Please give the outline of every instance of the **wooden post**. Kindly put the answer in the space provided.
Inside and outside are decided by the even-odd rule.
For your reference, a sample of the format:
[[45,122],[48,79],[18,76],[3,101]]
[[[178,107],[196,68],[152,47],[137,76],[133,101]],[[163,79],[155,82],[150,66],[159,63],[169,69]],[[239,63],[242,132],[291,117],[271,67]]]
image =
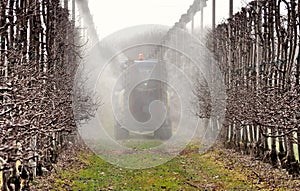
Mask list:
[[[3,171],[0,171],[0,188],[2,191],[4,183],[3,180]],[[3,160],[0,156],[0,169],[2,169],[2,162]]]
[[229,17],[231,18],[233,15],[233,0],[229,0]]
[[200,33],[202,39],[203,31],[203,7],[201,7],[200,10],[201,14],[200,27]]
[[194,15],[191,21],[191,33],[194,34]]
[[215,16],[215,12],[216,14],[215,9],[216,8],[215,5],[216,7],[215,0],[212,0],[212,29],[214,32],[215,26],[216,23],[214,22],[216,21]]
[[64,0],[64,9],[68,9],[66,10],[70,9],[68,7],[68,0]]
[[76,9],[75,4],[75,0],[72,0],[72,20],[74,24],[75,27],[75,7]]

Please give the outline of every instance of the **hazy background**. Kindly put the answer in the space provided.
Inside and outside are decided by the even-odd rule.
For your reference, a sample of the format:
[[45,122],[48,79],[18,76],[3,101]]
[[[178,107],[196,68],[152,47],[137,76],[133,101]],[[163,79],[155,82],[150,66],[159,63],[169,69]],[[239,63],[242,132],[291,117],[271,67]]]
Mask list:
[[[124,28],[136,25],[147,24],[157,24],[171,26],[179,20],[180,16],[186,12],[194,0],[120,0],[89,0],[89,5],[100,40],[112,33]],[[219,23],[228,17],[229,13],[229,0],[216,0],[216,23]],[[212,0],[208,0],[207,5],[204,9],[204,27],[211,27],[212,15]],[[234,0],[234,13],[238,11],[243,6],[247,4],[251,0]],[[195,19],[195,26],[196,28],[200,26],[200,12],[197,12]]]
[[[92,145],[102,145],[94,151],[103,156],[112,163],[116,163],[114,154],[145,154],[149,157],[153,157],[142,151],[131,150],[126,145],[126,142],[118,141],[114,140],[114,126],[115,122],[112,107],[119,99],[115,100],[112,99],[117,92],[113,91],[117,81],[123,71],[121,68],[122,62],[128,59],[135,59],[138,54],[142,52],[146,55],[150,52],[152,47],[148,46],[138,46],[141,44],[159,44],[169,28],[173,26],[186,11],[193,2],[193,0],[154,0],[150,1],[142,0],[129,0],[125,1],[117,0],[106,1],[89,0],[89,9],[83,3],[79,12],[83,17],[83,21],[88,29],[85,34],[88,39],[92,39],[91,48],[87,48],[86,54],[84,54],[83,64],[88,78],[86,87],[96,92],[97,96],[101,98],[102,104],[98,110],[96,116],[90,121],[79,128],[80,134],[87,143],[91,141]],[[168,79],[167,84],[176,91],[168,92],[170,102],[168,105],[173,113],[169,112],[173,122],[172,126],[174,135],[169,140],[161,141],[159,146],[155,147],[157,150],[167,154],[163,160],[150,165],[151,166],[160,164],[170,159],[181,151],[192,138],[197,127],[201,129],[199,138],[206,134],[205,126],[198,123],[200,121],[192,111],[192,100],[197,99],[193,93],[193,85],[194,76],[202,75],[201,72],[205,72],[204,78],[210,79],[211,78],[206,71],[217,71],[210,68],[213,64],[213,60],[210,53],[204,45],[195,38],[186,32],[186,30],[176,29],[180,31],[174,32],[166,46],[173,48],[175,50],[168,50],[163,59],[167,61],[168,73]],[[229,0],[216,0],[217,23],[228,17]],[[208,1],[205,10],[204,27],[210,28],[211,24],[211,1]],[[199,28],[200,24],[200,14],[198,13],[195,18],[195,29]],[[235,12],[244,2],[235,0]],[[210,142],[200,140],[205,144],[214,142],[216,136],[210,136]],[[131,167],[136,164],[126,164],[124,166]],[[214,84],[212,84],[211,90],[214,90]],[[154,150],[145,150],[152,153]],[[95,25],[96,31],[92,30]],[[122,160],[117,156],[118,161]],[[218,134],[217,130],[214,135]]]

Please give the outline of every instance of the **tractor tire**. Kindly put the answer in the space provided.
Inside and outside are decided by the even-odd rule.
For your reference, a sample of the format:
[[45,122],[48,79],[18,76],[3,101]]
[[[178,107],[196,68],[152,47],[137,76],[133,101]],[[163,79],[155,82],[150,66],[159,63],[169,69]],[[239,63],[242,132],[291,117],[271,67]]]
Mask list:
[[117,140],[124,140],[129,138],[129,131],[127,129],[123,128],[119,125],[115,125],[115,129],[114,133],[116,141]]
[[154,133],[154,137],[161,140],[165,140],[169,139],[172,135],[172,128],[167,126],[162,126],[162,127],[155,131]]

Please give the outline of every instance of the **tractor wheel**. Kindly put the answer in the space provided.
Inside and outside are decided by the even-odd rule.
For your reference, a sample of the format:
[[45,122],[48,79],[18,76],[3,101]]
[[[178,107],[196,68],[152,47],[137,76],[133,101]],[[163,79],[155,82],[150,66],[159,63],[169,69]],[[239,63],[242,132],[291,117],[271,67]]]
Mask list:
[[167,126],[162,126],[162,127],[155,131],[154,133],[154,137],[162,140],[166,140],[170,138],[172,135],[172,128]]
[[116,125],[115,126],[115,130],[114,132],[116,140],[124,140],[129,138],[129,131],[127,129],[123,128],[118,124]]

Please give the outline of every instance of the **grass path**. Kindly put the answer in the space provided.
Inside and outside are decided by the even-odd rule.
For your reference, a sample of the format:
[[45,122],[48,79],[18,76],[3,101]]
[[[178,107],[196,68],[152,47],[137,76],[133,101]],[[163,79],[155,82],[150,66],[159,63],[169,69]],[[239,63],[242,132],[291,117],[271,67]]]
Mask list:
[[[216,149],[203,155],[199,155],[197,147],[193,146],[188,146],[188,148],[178,156],[172,160],[160,166],[153,168],[141,170],[124,169],[110,164],[104,161],[100,158],[90,152],[84,151],[77,152],[75,162],[71,168],[66,168],[62,170],[58,170],[47,183],[47,189],[52,190],[80,190],[84,191],[103,190],[288,190],[287,184],[294,187],[289,190],[295,190],[295,187],[299,186],[299,181],[291,179],[287,182],[286,175],[278,170],[266,174],[262,173],[260,175],[260,170],[273,170],[257,162],[249,162],[250,159],[242,157],[238,154],[231,151],[227,151]],[[268,177],[270,173],[276,173],[280,175],[276,178],[281,177],[283,181],[277,183],[270,181]]]

